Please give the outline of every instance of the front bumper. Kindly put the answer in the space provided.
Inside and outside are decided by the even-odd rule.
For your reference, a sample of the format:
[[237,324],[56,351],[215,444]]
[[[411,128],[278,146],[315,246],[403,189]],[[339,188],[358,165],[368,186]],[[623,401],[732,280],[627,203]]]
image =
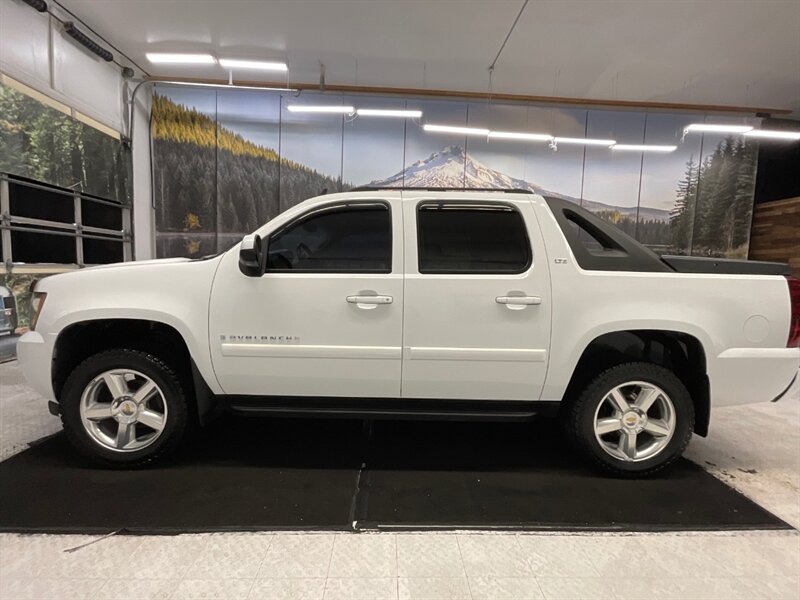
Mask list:
[[51,371],[52,367],[53,350],[56,336],[48,334],[41,334],[35,331],[31,331],[21,336],[17,343],[17,354],[18,362],[29,385],[38,393],[48,400],[54,401],[55,397],[53,392]]

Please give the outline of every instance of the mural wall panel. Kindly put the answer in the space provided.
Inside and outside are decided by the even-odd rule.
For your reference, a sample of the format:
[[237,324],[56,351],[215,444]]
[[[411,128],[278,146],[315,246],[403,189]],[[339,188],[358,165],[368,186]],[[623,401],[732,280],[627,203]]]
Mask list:
[[[600,215],[659,252],[746,257],[758,146],[740,137],[683,132],[687,124],[704,121],[705,115],[614,110],[592,110],[507,103],[445,100],[302,92],[298,95],[273,92],[190,90],[159,86],[153,112],[155,189],[159,256],[194,256],[224,250],[280,212],[310,197],[363,185],[405,187],[521,188],[569,199]],[[559,137],[613,139],[620,143],[674,145],[678,150],[668,153],[614,150],[603,147],[425,131],[425,123],[505,131],[551,134]],[[290,105],[316,105],[421,110],[422,118],[377,117],[291,111]]]

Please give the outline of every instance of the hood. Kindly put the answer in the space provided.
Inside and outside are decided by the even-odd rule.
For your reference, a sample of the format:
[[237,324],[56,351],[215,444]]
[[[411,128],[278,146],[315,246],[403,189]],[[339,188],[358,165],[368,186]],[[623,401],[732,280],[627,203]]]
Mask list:
[[93,266],[81,270],[84,271],[91,271],[107,269],[129,268],[145,266],[174,264],[190,262],[201,259],[178,258],[168,258],[164,259],[155,259],[139,261],[133,261]]

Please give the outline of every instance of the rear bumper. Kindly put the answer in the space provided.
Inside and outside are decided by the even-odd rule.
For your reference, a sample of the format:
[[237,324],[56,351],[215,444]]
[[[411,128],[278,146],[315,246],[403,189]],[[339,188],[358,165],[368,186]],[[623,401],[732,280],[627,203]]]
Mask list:
[[56,336],[32,331],[23,335],[17,342],[17,354],[18,362],[29,385],[38,393],[48,400],[55,400],[53,391],[51,374],[53,351]]
[[710,367],[712,406],[722,406],[771,401],[782,395],[785,398],[796,397],[800,391],[797,378],[800,367],[800,348],[732,348],[719,355]]

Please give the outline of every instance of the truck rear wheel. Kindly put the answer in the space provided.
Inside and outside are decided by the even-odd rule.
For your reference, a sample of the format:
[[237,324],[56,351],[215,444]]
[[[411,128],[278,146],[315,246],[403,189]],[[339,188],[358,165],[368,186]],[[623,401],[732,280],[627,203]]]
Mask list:
[[145,352],[126,349],[113,349],[96,354],[86,359],[70,374],[63,388],[60,401],[62,423],[70,441],[81,453],[98,463],[110,466],[142,466],[166,455],[177,447],[186,429],[187,415],[186,399],[181,381],[173,369],[157,357]]
[[674,373],[660,366],[648,363],[636,362],[616,366],[598,375],[569,407],[565,417],[567,431],[578,451],[593,465],[610,474],[621,477],[641,477],[650,475],[664,469],[680,457],[691,439],[694,423],[694,407],[687,389]]

